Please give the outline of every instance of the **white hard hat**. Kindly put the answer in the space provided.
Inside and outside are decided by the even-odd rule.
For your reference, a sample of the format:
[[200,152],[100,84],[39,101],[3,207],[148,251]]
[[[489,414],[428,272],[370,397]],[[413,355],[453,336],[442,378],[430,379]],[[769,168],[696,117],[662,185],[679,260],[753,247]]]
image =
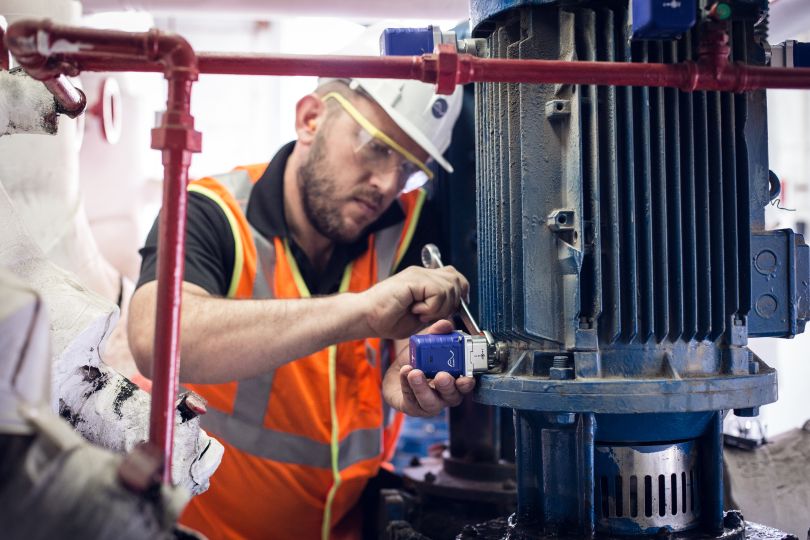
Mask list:
[[[361,90],[379,104],[398,126],[448,172],[453,172],[453,167],[442,155],[450,144],[453,127],[460,114],[463,98],[463,89],[459,85],[452,95],[436,95],[434,85],[413,80],[381,79],[358,78],[346,81],[353,90]],[[391,25],[384,22],[368,27],[358,39],[335,54],[364,56],[380,55],[379,40],[383,30]],[[319,79],[320,85],[335,79]]]

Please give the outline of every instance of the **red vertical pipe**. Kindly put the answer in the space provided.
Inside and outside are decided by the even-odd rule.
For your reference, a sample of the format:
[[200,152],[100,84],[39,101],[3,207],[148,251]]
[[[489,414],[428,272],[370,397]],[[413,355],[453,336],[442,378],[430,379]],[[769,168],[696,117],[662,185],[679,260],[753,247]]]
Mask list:
[[161,451],[164,461],[163,478],[166,483],[171,483],[171,472],[175,411],[180,359],[180,332],[184,265],[188,170],[192,152],[200,150],[200,136],[193,129],[193,119],[190,114],[191,80],[188,73],[174,72],[168,77],[169,97],[161,125],[152,131],[152,148],[161,149],[164,169],[163,201],[159,226],[156,320],[153,353],[153,383],[150,419],[150,443]]
[[164,460],[163,478],[167,482],[171,482],[171,469],[174,420],[174,402],[177,390],[177,379],[179,362],[182,276],[184,269],[184,244],[187,198],[186,192],[187,162],[182,152],[163,150],[164,173],[163,202],[160,220],[160,233],[158,254],[156,324],[154,343],[152,399],[150,417],[150,443],[161,450]]
[[0,70],[6,70],[6,71],[10,69],[10,54],[5,42],[4,35],[5,37],[5,29],[0,25]]
[[171,471],[174,421],[174,402],[177,391],[180,353],[180,340],[182,277],[184,270],[184,248],[187,202],[186,186],[188,163],[187,152],[164,148],[162,155],[164,170],[163,200],[159,228],[160,232],[158,254],[156,319],[154,342],[152,399],[150,417],[150,443],[161,450],[164,458],[163,480],[171,483]]

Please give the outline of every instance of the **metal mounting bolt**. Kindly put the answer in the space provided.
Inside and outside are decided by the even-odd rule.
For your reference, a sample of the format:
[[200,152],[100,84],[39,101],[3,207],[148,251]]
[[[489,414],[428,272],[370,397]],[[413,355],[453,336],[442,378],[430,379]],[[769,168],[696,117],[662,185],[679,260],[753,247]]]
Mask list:
[[564,355],[558,355],[553,357],[553,367],[562,368],[568,367],[568,357]]
[[486,57],[488,54],[487,40],[483,38],[467,38],[463,39],[457,40],[457,48],[459,53],[465,54],[469,54],[480,57]]
[[571,365],[569,357],[565,355],[554,356],[552,366],[549,371],[549,378],[555,380],[569,380],[574,378],[574,370]]
[[509,356],[509,348],[505,342],[497,341],[492,348],[491,357],[491,364],[488,368],[492,369],[498,367],[505,368],[508,362]]

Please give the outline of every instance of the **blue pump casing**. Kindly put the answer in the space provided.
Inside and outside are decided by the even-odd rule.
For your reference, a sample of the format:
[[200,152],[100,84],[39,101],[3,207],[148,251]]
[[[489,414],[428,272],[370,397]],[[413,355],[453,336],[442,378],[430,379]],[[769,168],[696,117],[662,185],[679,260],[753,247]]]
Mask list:
[[[724,516],[722,424],[727,411],[746,418],[776,399],[776,372],[746,347],[751,336],[791,337],[801,332],[810,316],[810,249],[798,233],[767,230],[763,212],[770,200],[765,91],[736,94],[639,87],[476,84],[476,195],[480,322],[507,350],[499,369],[480,375],[473,394],[478,403],[514,409],[518,507],[511,524],[538,537],[653,536],[663,531],[710,536],[727,535],[730,528]],[[578,60],[670,64],[696,60],[702,40],[714,26],[692,24],[701,15],[694,1],[636,0],[629,2],[570,2],[559,0],[472,0],[473,32],[490,58],[565,60],[574,52]],[[732,61],[765,66],[762,27],[749,1],[729,2],[735,14],[729,43]]]

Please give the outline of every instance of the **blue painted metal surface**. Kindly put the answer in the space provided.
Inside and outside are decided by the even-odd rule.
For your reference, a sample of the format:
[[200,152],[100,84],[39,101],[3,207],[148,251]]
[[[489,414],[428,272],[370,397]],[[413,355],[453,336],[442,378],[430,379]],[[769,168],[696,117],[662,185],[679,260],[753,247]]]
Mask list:
[[384,30],[380,38],[381,55],[400,56],[420,55],[433,52],[435,47],[434,38],[434,30],[432,26],[422,28],[389,28]]
[[[600,488],[617,495],[615,479],[602,486],[595,468],[596,449],[633,446],[634,452],[654,454],[675,443],[693,448],[700,506],[694,515],[677,516],[677,486],[668,483],[671,508],[663,520],[638,520],[621,534],[651,535],[654,522],[665,521],[669,530],[715,535],[730,531],[723,523],[721,424],[724,410],[755,408],[776,399],[776,373],[746,348],[748,336],[791,336],[802,331],[810,312],[808,247],[791,231],[764,231],[764,207],[769,201],[765,95],[762,91],[738,95],[709,92],[682,93],[675,89],[482,83],[476,86],[479,295],[482,326],[510,345],[510,358],[502,372],[481,376],[474,392],[478,402],[515,409],[518,504],[515,528],[547,535],[587,535],[612,532],[615,507],[600,507]],[[631,7],[620,2],[478,1],[471,4],[475,36],[486,38],[491,57],[673,63],[696,59],[701,29],[695,26],[676,41],[633,41]],[[737,15],[729,25],[732,61],[764,64],[764,54],[754,28],[757,13],[750,2],[730,2]],[[551,376],[555,356],[573,359],[574,379],[558,381]],[[552,219],[561,212],[572,218],[570,228],[555,227]],[[563,102],[566,114],[555,114],[553,104]]]
[[692,28],[696,19],[696,0],[632,0],[632,30],[634,39],[653,40],[670,39],[678,37]]
[[658,441],[667,440],[671,441],[696,439],[705,433],[712,418],[715,413],[711,411],[689,413],[673,413],[651,414],[637,413],[596,415],[596,421],[598,426],[597,439],[601,441],[624,444],[637,443],[654,443]]
[[810,67],[810,43],[795,42],[794,46],[793,55],[793,67]]
[[721,377],[700,377],[678,380],[654,379],[554,380],[530,375],[516,376],[483,375],[477,385],[476,396],[477,401],[491,405],[541,411],[592,412],[607,414],[669,412],[697,412],[715,409],[729,409],[750,407],[776,400],[776,371],[764,366],[759,374]]
[[473,30],[473,35],[477,35],[479,24],[488,20],[492,19],[505,12],[519,8],[526,7],[538,6],[557,3],[557,0],[470,0],[470,23]]

